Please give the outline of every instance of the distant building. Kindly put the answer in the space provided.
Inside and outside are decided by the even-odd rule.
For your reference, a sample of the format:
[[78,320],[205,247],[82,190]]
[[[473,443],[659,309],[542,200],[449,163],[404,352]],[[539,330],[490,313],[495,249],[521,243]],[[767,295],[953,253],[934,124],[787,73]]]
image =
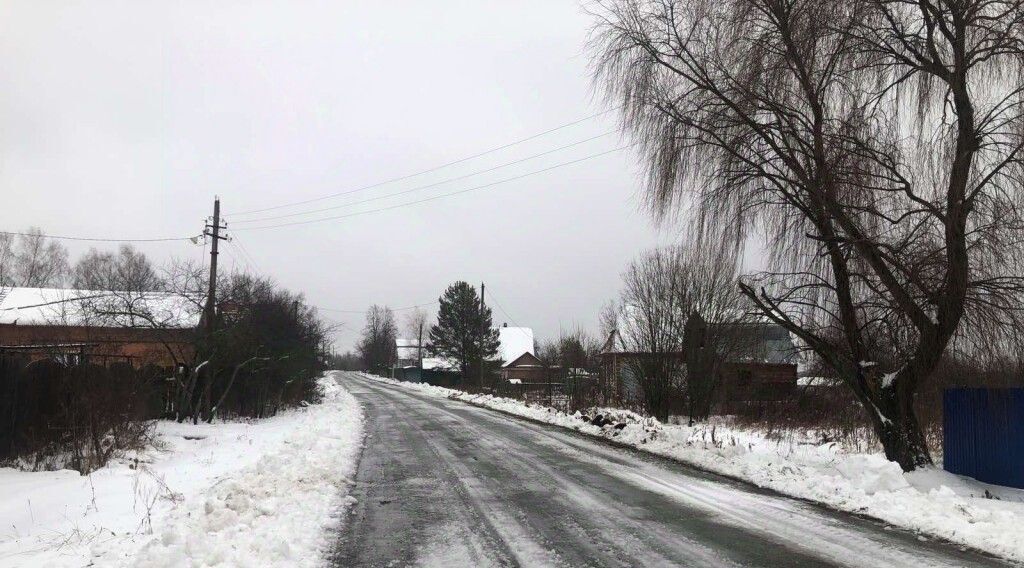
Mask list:
[[526,352],[513,360],[506,363],[501,367],[500,374],[502,380],[514,384],[546,384],[550,375],[550,370],[532,353]]
[[408,382],[421,382],[438,386],[454,387],[459,385],[459,374],[455,363],[446,359],[429,355],[429,347],[425,344],[421,346],[416,339],[396,338],[396,362],[392,372],[393,378]]
[[157,292],[112,292],[18,287],[0,289],[0,353],[19,354],[31,360],[53,359],[63,362],[101,364],[126,363],[138,368],[149,364],[169,368],[191,360],[194,354],[194,335],[201,318],[201,302],[174,294]]
[[522,327],[510,327],[505,323],[499,329],[499,342],[498,355],[503,365],[510,364],[520,357],[525,353],[536,356],[534,345],[534,334],[532,328]]
[[422,358],[428,355],[425,348],[419,344],[417,339],[396,338],[396,368],[419,367]]
[[686,372],[703,349],[707,328],[714,327],[719,336],[728,335],[732,349],[718,371],[715,406],[719,412],[728,414],[742,412],[751,407],[784,400],[794,395],[797,387],[797,367],[795,363],[795,348],[787,330],[773,323],[750,323],[706,324],[698,320],[697,325],[685,334],[681,350],[661,353],[638,352],[627,349],[618,329],[611,331],[599,355],[602,366],[602,382],[611,403],[639,404],[642,399],[639,385],[631,370],[631,364],[654,357],[668,358],[676,361],[681,372]]
[[[553,376],[557,377],[556,369],[545,367],[535,356],[533,330],[525,327],[510,327],[506,324],[499,328],[499,345],[496,359],[487,365],[500,366],[499,375],[502,388],[514,384],[520,391],[541,388],[548,388]],[[428,346],[420,346],[415,339],[397,338],[396,343],[396,364],[392,374],[395,379],[413,382],[424,382],[441,386],[458,386],[461,380],[456,363],[447,359],[430,356]]]
[[535,355],[533,330],[525,327],[509,327],[506,322],[499,329],[499,342],[498,355],[501,364],[500,375],[502,382],[507,383],[514,380],[513,384],[540,382],[544,371],[544,367]]
[[535,354],[533,329],[522,327],[510,327],[505,323],[499,330],[499,353],[502,363],[499,374],[503,388],[508,389],[514,394],[530,396],[539,392],[562,391],[561,370],[557,367],[544,365]]

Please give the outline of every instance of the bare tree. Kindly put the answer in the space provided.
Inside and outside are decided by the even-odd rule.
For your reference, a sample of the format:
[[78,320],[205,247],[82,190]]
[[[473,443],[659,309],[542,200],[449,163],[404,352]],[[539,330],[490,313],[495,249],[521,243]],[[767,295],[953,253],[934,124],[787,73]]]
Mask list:
[[14,235],[7,233],[0,233],[0,286],[51,287],[60,287],[67,279],[69,271],[68,253],[66,248],[58,241],[46,237],[42,230],[36,227],[31,227],[24,234]]
[[560,365],[561,358],[559,344],[556,340],[547,340],[536,342],[535,351],[537,358],[546,366],[550,367]]
[[764,361],[764,354],[759,352],[762,342],[751,333],[750,303],[740,291],[738,267],[735,250],[721,244],[706,243],[705,246],[683,246],[676,248],[675,268],[679,282],[678,289],[681,296],[677,303],[686,314],[683,332],[684,356],[686,364],[685,397],[690,423],[708,418],[725,364],[751,359]]
[[1019,317],[1021,306],[1019,202],[1024,142],[1024,2],[977,0],[724,0],[609,0],[596,5],[595,76],[622,110],[623,125],[634,135],[648,163],[650,207],[663,219],[689,204],[696,210],[691,226],[697,238],[740,242],[754,229],[764,229],[771,257],[768,271],[746,281],[742,289],[763,314],[795,334],[846,382],[864,407],[889,458],[908,471],[932,462],[914,408],[915,393],[932,379],[940,358],[968,322],[971,334],[996,335]]
[[635,380],[649,412],[659,420],[666,421],[674,403],[680,398],[684,384],[683,349],[683,333],[687,312],[680,302],[683,298],[677,265],[678,253],[676,249],[658,249],[644,254],[629,266],[623,276],[624,286],[621,298],[622,313],[619,318],[618,338],[622,349],[632,355],[626,362],[625,367]]
[[599,328],[602,338],[607,338],[613,331],[617,329],[619,324],[618,320],[619,312],[618,306],[614,300],[608,300],[601,308],[598,315],[599,324]]
[[361,358],[355,351],[346,351],[345,353],[334,355],[331,359],[331,365],[333,369],[356,371],[365,369]]
[[396,359],[396,347],[397,327],[393,311],[385,306],[373,305],[368,310],[362,336],[357,349],[366,367],[369,371],[383,375],[388,374]]
[[146,256],[129,245],[122,245],[117,254],[93,248],[76,262],[72,274],[72,284],[75,288],[83,290],[131,290],[148,292],[163,289],[163,282],[158,272]]
[[15,236],[9,233],[0,233],[0,286],[8,287],[17,285],[15,273],[15,255],[14,250],[15,240]]
[[723,364],[740,356],[749,339],[739,328],[746,320],[746,302],[738,288],[735,258],[727,248],[674,246],[651,251],[634,261],[624,275],[618,334],[621,349],[631,354],[627,366],[644,395],[648,410],[661,420],[667,419],[670,410],[684,401],[691,420],[709,415],[712,398]]
[[424,337],[425,333],[429,333],[430,325],[430,317],[428,312],[421,308],[415,308],[406,315],[405,322],[406,333],[417,339],[417,353],[418,367],[422,369],[424,352]]
[[[616,345],[608,343],[615,340],[615,334],[619,326],[619,308],[614,300],[609,300],[603,304],[598,314],[598,319],[601,342],[598,348],[598,352],[608,349],[614,349]],[[603,405],[615,402],[617,391],[616,377],[614,377],[614,357],[610,369],[604,368],[600,374],[599,397]]]

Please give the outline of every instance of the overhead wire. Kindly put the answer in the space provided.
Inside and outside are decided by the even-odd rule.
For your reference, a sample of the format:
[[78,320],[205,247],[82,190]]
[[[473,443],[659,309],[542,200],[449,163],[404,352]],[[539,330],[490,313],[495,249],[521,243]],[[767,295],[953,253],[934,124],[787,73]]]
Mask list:
[[404,195],[477,176],[531,160],[602,138],[620,131],[616,129],[594,136],[526,157],[477,171],[400,191],[336,205],[317,209],[286,214],[236,221],[235,224],[254,223],[286,218],[290,218],[330,211]]
[[[231,248],[225,248],[224,251],[229,257],[235,265],[233,268],[240,265],[247,271],[251,271],[254,275],[260,272],[241,252],[241,249],[233,245]],[[232,249],[239,254],[236,256],[232,251]]]
[[118,239],[119,238],[99,238],[57,235],[4,231],[0,231],[0,234],[15,236],[38,237],[49,239],[75,241],[98,242],[112,242],[127,243],[150,242],[157,242],[194,241],[200,236],[182,237],[144,238]]
[[523,334],[523,336],[528,338],[532,341],[534,339],[532,335],[525,332],[523,326],[519,325],[515,320],[502,306],[496,297],[497,296],[493,294],[493,290],[490,291],[491,298],[493,302],[499,309],[512,323],[519,332]]
[[260,268],[257,262],[249,252],[237,235],[232,234],[228,241],[239,251],[246,260],[247,264],[251,264],[255,272],[260,272]]
[[[612,112],[616,107],[593,114],[499,146],[420,171],[357,188],[314,198],[257,209],[234,212],[233,215],[244,215],[287,208],[325,200],[366,190],[433,172],[524,143]],[[258,219],[240,220],[235,223],[248,223],[313,214],[402,195],[483,174],[585,143],[618,131],[614,130],[599,135],[486,169],[387,195],[326,208]],[[597,154],[487,184],[397,205],[345,215],[266,226],[246,227],[237,230],[257,230],[321,222],[408,206],[490,187],[610,153],[623,148],[617,148],[610,151]],[[204,235],[170,237],[132,238],[91,237],[71,235],[54,235],[12,231],[0,231],[0,235],[35,237],[69,241],[121,243],[142,243],[190,241],[196,244]],[[240,242],[237,247],[247,261],[256,266],[255,260]]]
[[[338,313],[365,314],[367,310],[354,310],[336,309],[314,306],[321,310]],[[420,304],[397,308],[389,308],[393,312],[410,310],[435,304],[437,301],[433,301]]]
[[247,263],[239,262],[238,258],[233,255],[230,249],[225,248],[223,251],[230,259],[232,263],[231,270],[235,272],[240,264],[245,270],[249,268]]
[[[617,110],[613,108],[468,156],[420,171],[360,187],[323,196],[269,207],[235,212],[231,215],[245,215],[294,207],[352,194],[430,173],[515,146],[581,123]],[[481,190],[610,154],[632,146],[627,145],[481,185],[384,207],[342,215],[262,226],[236,228],[232,232],[278,228],[324,222],[411,206],[443,198]],[[241,220],[234,223],[251,223],[309,215],[399,196],[484,174],[583,144],[616,132],[618,129],[495,166],[440,181],[385,195],[319,209],[255,219]],[[198,241],[203,235],[181,237],[127,238],[91,237],[63,235],[41,235],[33,233],[9,231],[0,231],[4,235],[34,237],[38,236],[58,240],[93,242],[109,242],[126,243]],[[242,262],[259,271],[256,262],[240,240],[236,243],[229,240],[241,255]],[[362,314],[366,310],[344,310],[314,306],[323,311],[339,313]],[[392,311],[403,311],[433,305],[435,301],[392,309]],[[493,302],[517,328],[521,328],[495,297]],[[238,264],[238,259],[230,251],[226,251],[233,262]],[[206,252],[207,239],[202,239],[204,257]]]
[[471,155],[420,171],[352,189],[313,198],[261,208],[232,212],[237,216],[282,209],[321,201],[370,189],[405,180],[436,171],[524,143],[612,112],[621,107],[614,107],[555,127],[533,135],[520,139]]
[[560,163],[552,166],[496,181],[456,191],[436,195],[405,203],[342,215],[270,225],[236,228],[234,232],[280,228],[324,222],[391,210],[423,203],[443,198],[480,190],[543,173],[562,167],[575,164],[619,151],[635,145],[631,144],[569,161]]

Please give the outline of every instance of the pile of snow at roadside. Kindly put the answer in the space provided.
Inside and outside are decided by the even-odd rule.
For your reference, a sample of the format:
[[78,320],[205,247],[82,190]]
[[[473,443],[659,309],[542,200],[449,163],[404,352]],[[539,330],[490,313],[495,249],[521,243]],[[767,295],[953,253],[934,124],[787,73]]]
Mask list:
[[348,495],[363,437],[363,414],[356,400],[328,373],[319,382],[323,398],[319,403],[261,420],[193,425],[159,421],[157,430],[166,447],[110,465],[84,477],[73,471],[27,472],[0,467],[0,566],[236,566],[310,566],[320,564],[331,544],[327,532],[337,527],[351,499]]
[[[440,397],[451,398],[608,439],[796,497],[807,499],[841,510],[870,516],[891,524],[1018,561],[1024,561],[1024,490],[993,486],[931,467],[907,474],[879,453],[848,452],[834,443],[823,444],[808,437],[775,441],[757,431],[716,423],[695,426],[667,425],[625,410],[597,409],[589,416],[565,413],[548,407],[489,395],[479,395],[423,384],[402,382],[366,375],[370,378]],[[591,423],[597,413],[603,413],[612,423],[599,427]]]

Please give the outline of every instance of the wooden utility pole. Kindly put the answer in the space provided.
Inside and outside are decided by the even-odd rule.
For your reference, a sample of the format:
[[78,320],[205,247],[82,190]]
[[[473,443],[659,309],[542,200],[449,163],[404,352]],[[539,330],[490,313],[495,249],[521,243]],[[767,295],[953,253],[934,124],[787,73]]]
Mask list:
[[227,228],[220,223],[220,204],[219,197],[215,197],[212,224],[206,224],[203,234],[212,238],[208,295],[204,310],[205,328],[206,333],[213,333],[215,325],[216,290],[217,278],[218,244],[220,240],[226,240],[227,236],[221,236],[220,230]]
[[423,314],[416,313],[418,318],[419,318],[418,325],[417,353],[418,359],[418,367],[420,371],[420,379],[422,382],[423,360],[423,356],[422,352],[423,344],[422,340],[423,336],[424,319]]
[[479,354],[480,359],[479,370],[479,384],[481,389],[483,389],[484,383],[484,345],[486,334],[486,320],[484,316],[485,302],[485,284],[481,282],[480,306],[479,315],[481,320],[480,325],[480,331]]

